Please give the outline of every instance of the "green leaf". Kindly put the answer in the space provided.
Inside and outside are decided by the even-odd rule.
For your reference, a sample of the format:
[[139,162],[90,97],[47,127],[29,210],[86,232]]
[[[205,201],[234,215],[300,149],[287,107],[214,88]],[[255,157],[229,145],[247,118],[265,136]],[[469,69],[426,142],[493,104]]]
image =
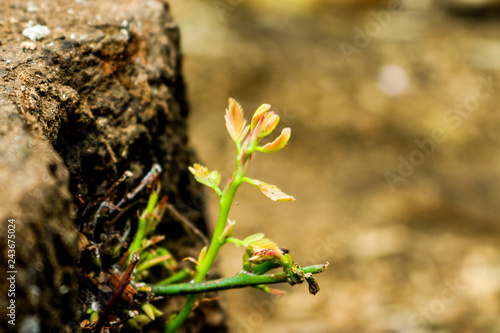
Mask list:
[[198,263],[201,263],[205,258],[208,251],[207,245],[206,247],[205,245],[201,250],[198,257]]
[[285,292],[277,289],[269,288],[268,286],[264,285],[256,285],[258,286],[254,286],[254,288],[259,289],[265,293],[276,295],[283,295],[284,293]]
[[153,310],[154,306],[153,305],[149,303],[146,303],[142,305],[142,309],[149,318],[149,319],[154,320],[155,320],[156,316],[155,315],[155,311]]
[[255,252],[259,251],[263,249],[273,249],[278,250],[279,246],[274,242],[266,238],[264,234],[262,233],[258,233],[253,235],[249,236],[243,240],[243,242],[248,248],[248,246],[253,248],[251,249]]
[[224,241],[231,236],[235,223],[235,221],[232,221],[228,219],[224,230],[218,240],[220,241]]
[[188,167],[190,172],[192,173],[197,181],[209,187],[214,189],[216,192],[220,194],[220,189],[218,188],[221,178],[221,176],[218,171],[215,170],[210,172],[207,168],[197,163],[195,163],[192,167]]

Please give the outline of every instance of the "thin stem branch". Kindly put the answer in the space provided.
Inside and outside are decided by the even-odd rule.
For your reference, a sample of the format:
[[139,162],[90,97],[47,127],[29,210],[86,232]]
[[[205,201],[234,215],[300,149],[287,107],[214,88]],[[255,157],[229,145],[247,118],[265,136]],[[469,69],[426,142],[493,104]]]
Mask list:
[[190,221],[181,214],[179,212],[173,205],[167,203],[166,207],[172,215],[186,227],[191,231],[195,233],[203,242],[207,247],[209,244],[208,240],[202,232]]
[[[152,287],[152,292],[156,295],[170,296],[173,295],[198,294],[213,291],[217,291],[240,288],[265,284],[272,284],[288,282],[288,275],[284,272],[276,274],[257,275],[245,272],[240,273],[240,274],[230,277],[198,283],[186,283],[160,286],[158,285]],[[314,274],[320,273],[324,271],[327,265],[312,265],[301,269],[305,274],[309,273]]]

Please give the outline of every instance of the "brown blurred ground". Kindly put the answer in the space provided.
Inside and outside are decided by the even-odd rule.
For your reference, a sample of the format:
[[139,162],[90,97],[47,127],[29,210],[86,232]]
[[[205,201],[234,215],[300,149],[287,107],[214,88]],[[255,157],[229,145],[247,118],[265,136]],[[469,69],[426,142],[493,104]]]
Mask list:
[[[275,298],[251,289],[224,293],[234,332],[499,332],[500,288],[499,199],[500,189],[500,15],[482,11],[471,15],[447,11],[429,1],[405,1],[406,10],[380,17],[390,1],[338,1],[334,6],[328,1],[221,1],[234,4],[223,14],[217,12],[212,1],[172,1],[173,14],[182,27],[185,71],[191,105],[190,136],[202,162],[212,169],[229,172],[235,151],[224,128],[223,115],[229,95],[239,100],[249,117],[261,103],[270,103],[281,117],[283,125],[292,127],[292,137],[288,147],[275,155],[256,156],[248,174],[278,186],[298,199],[292,203],[272,203],[254,189],[246,186],[240,190],[232,215],[237,221],[235,236],[243,238],[255,232],[262,232],[290,250],[294,259],[303,264],[330,261],[329,271],[317,277],[322,289],[315,297],[308,295],[306,286],[286,287],[287,295]],[[224,248],[220,267],[226,275],[234,274],[240,266],[241,249]],[[369,42],[356,39],[359,30],[371,29]],[[386,180],[387,172],[403,177],[391,187]],[[348,58],[341,49],[348,44],[359,49]],[[212,216],[218,213],[212,196]],[[416,166],[402,165],[412,161]]]

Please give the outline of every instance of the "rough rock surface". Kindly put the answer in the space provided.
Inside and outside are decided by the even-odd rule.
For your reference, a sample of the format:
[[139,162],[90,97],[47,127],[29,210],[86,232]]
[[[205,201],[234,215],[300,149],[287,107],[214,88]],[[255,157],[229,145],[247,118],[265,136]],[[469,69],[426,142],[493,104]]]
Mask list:
[[[179,30],[172,20],[167,2],[158,1],[132,1],[85,0],[68,2],[60,0],[23,2],[7,0],[0,2],[0,180],[0,242],[1,258],[0,331],[39,332],[70,332],[78,330],[78,275],[75,264],[78,260],[77,231],[74,197],[86,203],[97,194],[104,191],[128,169],[134,173],[128,184],[133,185],[157,162],[163,167],[162,186],[172,203],[202,230],[206,231],[200,203],[195,201],[197,188],[186,171],[193,155],[187,145],[186,123],[187,107],[180,67]],[[4,274],[8,269],[7,234],[9,219],[15,219],[15,297],[7,297],[9,282]],[[15,327],[6,322],[7,308],[11,299],[15,299]],[[182,232],[182,228],[174,225],[173,229]]]

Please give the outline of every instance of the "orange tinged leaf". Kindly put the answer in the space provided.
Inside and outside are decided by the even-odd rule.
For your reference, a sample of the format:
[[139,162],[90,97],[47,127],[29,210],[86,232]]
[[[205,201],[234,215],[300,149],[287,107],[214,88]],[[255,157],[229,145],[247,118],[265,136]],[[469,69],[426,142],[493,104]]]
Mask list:
[[280,150],[285,147],[289,140],[291,135],[291,129],[287,127],[283,129],[280,135],[272,142],[265,145],[261,147],[258,147],[257,150],[258,150],[265,153],[272,153]]
[[272,288],[270,288],[266,286],[268,288],[264,290],[264,292],[274,295],[282,295],[286,293],[284,291]]
[[260,264],[269,261],[276,263],[277,263],[281,260],[283,256],[283,252],[279,249],[264,249],[257,252],[253,253],[252,257],[251,257],[247,260],[250,261],[254,263],[255,264]]
[[279,121],[279,116],[277,115],[273,112],[269,112],[265,114],[263,122],[263,125],[259,134],[260,138],[264,137],[270,134],[274,129],[277,125]]
[[229,105],[225,115],[226,127],[230,135],[235,142],[238,143],[243,139],[248,132],[249,128],[246,124],[246,120],[244,119],[243,112],[242,108],[239,103],[234,100],[233,98],[229,98]]
[[261,181],[252,179],[250,181],[252,184],[260,189],[262,193],[272,200],[275,201],[294,201],[295,199],[293,196],[283,193],[280,189],[273,185],[265,183]]
[[255,128],[255,127],[260,120],[269,110],[271,106],[268,104],[262,104],[255,112],[252,118],[251,125],[251,129]]

